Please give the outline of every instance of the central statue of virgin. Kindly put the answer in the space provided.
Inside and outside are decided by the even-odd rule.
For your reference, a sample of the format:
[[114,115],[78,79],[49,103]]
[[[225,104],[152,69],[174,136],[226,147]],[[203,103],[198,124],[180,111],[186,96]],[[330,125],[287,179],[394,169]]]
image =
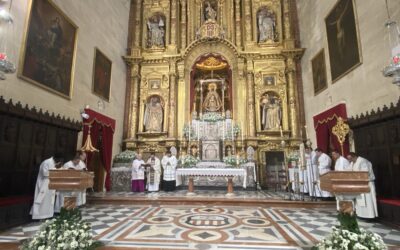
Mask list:
[[217,86],[216,83],[210,83],[208,86],[208,92],[203,103],[203,109],[206,111],[210,112],[214,112],[219,111],[222,107],[222,103],[221,99],[216,90]]

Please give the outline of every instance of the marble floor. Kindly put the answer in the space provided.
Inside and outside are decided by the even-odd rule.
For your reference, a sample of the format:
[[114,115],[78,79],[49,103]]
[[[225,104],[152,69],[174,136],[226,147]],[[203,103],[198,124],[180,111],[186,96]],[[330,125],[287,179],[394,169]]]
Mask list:
[[[237,249],[243,250],[258,249],[308,249],[330,232],[332,226],[336,225],[336,210],[331,208],[306,208],[246,206],[180,205],[89,205],[81,209],[84,219],[91,222],[93,231],[97,239],[105,243],[105,249]],[[400,247],[400,231],[378,223],[361,222],[361,226],[381,235],[387,244]],[[33,223],[19,227],[0,233],[0,242],[14,242],[32,236],[39,227],[40,223]]]

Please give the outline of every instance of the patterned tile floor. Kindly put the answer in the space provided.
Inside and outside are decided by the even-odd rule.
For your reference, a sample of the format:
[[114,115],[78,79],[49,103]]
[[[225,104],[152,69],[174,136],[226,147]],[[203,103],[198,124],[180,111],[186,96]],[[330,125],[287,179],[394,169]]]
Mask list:
[[[92,223],[92,227],[97,239],[101,240],[109,247],[129,247],[139,249],[237,249],[245,250],[256,249],[309,249],[316,241],[321,239],[330,232],[332,226],[336,224],[336,213],[333,209],[273,208],[222,206],[162,206],[140,205],[135,206],[119,205],[90,205],[82,208],[83,218]],[[372,223],[361,221],[360,224],[365,228],[381,235],[386,243],[390,245],[400,246],[400,231],[388,227],[378,223]],[[33,223],[20,227],[14,228],[8,231],[0,233],[0,242],[9,242],[16,241],[32,236],[39,227],[39,223]]]

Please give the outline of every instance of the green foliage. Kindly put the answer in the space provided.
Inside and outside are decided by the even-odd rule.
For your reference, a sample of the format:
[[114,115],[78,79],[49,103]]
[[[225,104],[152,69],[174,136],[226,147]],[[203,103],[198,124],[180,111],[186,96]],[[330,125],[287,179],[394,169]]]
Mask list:
[[90,224],[82,219],[81,213],[78,208],[69,210],[62,208],[59,216],[50,220],[46,220],[40,227],[32,239],[23,242],[22,250],[29,250],[33,249],[42,250],[92,250],[102,245],[102,242],[94,241]]
[[136,156],[136,152],[134,151],[126,150],[122,152],[114,157],[114,163],[132,163]]
[[338,217],[337,217],[340,223],[340,228],[356,233],[360,233],[360,229],[357,222],[356,215],[352,215],[345,213],[340,212],[339,214],[338,212]]

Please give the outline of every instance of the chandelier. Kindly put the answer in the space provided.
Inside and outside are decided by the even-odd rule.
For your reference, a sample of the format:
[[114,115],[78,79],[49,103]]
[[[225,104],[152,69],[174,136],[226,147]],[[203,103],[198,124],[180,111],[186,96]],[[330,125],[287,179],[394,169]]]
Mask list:
[[15,39],[13,36],[15,35],[14,28],[14,24],[13,19],[10,12],[12,4],[12,0],[0,0],[0,80],[6,80],[5,74],[10,73],[15,73],[16,69],[15,64],[15,55],[14,51]]
[[386,7],[388,18],[389,19],[385,22],[385,26],[387,30],[388,36],[389,49],[391,50],[391,59],[389,65],[384,68],[383,71],[383,75],[386,77],[393,77],[393,79],[392,83],[395,84],[400,87],[400,31],[398,26],[396,22],[391,19],[389,12],[388,4],[387,0],[385,0]]

